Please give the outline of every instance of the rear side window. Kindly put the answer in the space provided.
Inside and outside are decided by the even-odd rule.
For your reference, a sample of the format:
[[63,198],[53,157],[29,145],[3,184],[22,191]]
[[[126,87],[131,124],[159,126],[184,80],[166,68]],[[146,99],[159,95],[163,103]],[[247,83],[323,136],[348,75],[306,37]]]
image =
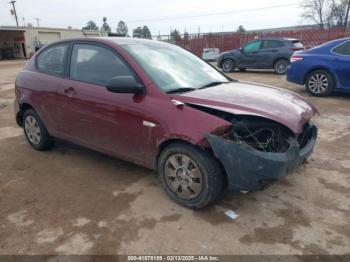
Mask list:
[[39,70],[40,71],[44,73],[55,75],[62,76],[65,74],[65,59],[68,49],[68,45],[58,45],[56,46],[50,47],[39,54],[37,60],[37,66]]
[[244,49],[243,47],[244,52],[252,52],[256,51],[260,49],[261,41],[256,41],[255,42],[247,43],[249,44],[245,45]]
[[334,53],[342,55],[350,55],[350,41],[348,41],[334,48],[333,51]]
[[272,40],[265,40],[267,41],[263,41],[262,48],[263,49],[275,48],[279,48],[284,46],[284,43],[282,41]]
[[105,86],[107,82],[112,78],[118,76],[129,76],[134,77],[133,73],[130,70],[124,63],[119,56],[118,56],[112,51],[106,48],[100,46],[87,44],[75,44],[73,47],[70,70],[70,77],[75,80],[101,85]]

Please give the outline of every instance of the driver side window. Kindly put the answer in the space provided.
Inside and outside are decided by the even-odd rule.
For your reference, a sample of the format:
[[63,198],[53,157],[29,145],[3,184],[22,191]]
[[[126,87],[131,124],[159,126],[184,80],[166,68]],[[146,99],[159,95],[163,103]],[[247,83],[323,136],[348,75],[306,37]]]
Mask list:
[[248,43],[248,44],[244,46],[243,51],[246,52],[254,52],[259,50],[261,45],[261,41],[254,41],[256,42]]
[[65,74],[65,57],[68,49],[68,45],[64,44],[59,44],[61,45],[56,45],[48,48],[44,50],[38,55],[37,62],[37,66],[39,70],[40,71],[47,74],[59,76],[64,76]]
[[100,46],[88,44],[74,44],[72,54],[70,70],[70,77],[75,80],[105,86],[108,81],[112,78],[118,76],[129,76],[134,78],[133,74],[130,70],[119,57],[115,53],[108,49]]

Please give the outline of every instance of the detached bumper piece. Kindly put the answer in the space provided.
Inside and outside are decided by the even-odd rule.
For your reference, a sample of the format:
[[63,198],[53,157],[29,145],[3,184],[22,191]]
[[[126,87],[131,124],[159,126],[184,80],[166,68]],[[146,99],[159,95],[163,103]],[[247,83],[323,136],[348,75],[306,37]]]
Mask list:
[[206,137],[215,155],[221,162],[225,170],[228,177],[228,187],[230,191],[235,191],[239,192],[244,191],[255,191],[260,189],[272,182],[284,176],[293,171],[303,163],[311,154],[315,145],[317,136],[317,127],[310,125],[308,132],[311,132],[310,138],[300,149],[300,145],[296,138],[289,141],[290,147],[285,153],[276,153],[259,151],[245,144],[238,144],[233,142],[211,134],[207,134]]

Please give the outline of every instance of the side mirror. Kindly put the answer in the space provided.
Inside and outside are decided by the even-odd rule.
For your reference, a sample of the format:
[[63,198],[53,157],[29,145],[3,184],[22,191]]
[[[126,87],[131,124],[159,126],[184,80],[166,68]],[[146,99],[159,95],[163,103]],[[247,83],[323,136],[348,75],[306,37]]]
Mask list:
[[244,52],[244,49],[243,48],[239,48],[240,53],[241,52]]
[[133,77],[129,76],[116,76],[118,77],[114,77],[108,81],[106,85],[106,89],[111,92],[118,93],[131,93],[138,94],[143,93],[144,90],[144,86],[136,81]]

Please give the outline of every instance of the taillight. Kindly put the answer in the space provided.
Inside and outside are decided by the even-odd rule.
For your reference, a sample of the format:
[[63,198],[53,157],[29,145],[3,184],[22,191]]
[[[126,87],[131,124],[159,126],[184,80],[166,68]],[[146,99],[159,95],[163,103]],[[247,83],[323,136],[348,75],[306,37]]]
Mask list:
[[300,56],[292,56],[290,60],[291,63],[295,62],[302,61],[304,58]]
[[300,51],[305,49],[300,47],[298,47],[300,48],[293,47],[295,48],[290,48],[291,51]]

